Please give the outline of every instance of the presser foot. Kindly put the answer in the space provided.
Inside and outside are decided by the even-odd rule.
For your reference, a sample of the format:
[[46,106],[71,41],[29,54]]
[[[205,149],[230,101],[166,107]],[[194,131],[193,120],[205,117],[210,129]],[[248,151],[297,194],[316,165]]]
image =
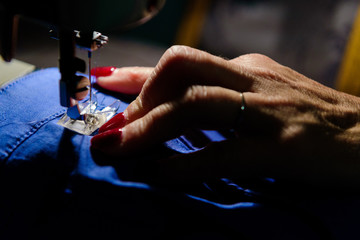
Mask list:
[[120,106],[120,102],[121,101],[117,100],[110,105],[102,108],[98,106],[95,93],[93,93],[91,101],[90,98],[84,102],[80,102],[76,105],[72,107],[68,108],[67,112],[61,117],[57,124],[80,134],[87,135],[92,135],[96,131],[104,124],[112,118],[116,113]]

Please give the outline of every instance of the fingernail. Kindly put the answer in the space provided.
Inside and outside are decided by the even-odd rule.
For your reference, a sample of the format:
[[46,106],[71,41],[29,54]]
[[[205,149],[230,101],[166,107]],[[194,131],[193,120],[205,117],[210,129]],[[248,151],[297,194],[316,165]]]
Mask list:
[[116,69],[116,67],[110,66],[108,67],[98,67],[91,69],[91,75],[95,76],[96,77],[101,77],[110,76]]
[[112,118],[99,129],[99,133],[102,133],[108,131],[112,129],[117,129],[122,128],[124,127],[126,122],[125,119],[124,114],[123,112],[118,114]]
[[113,148],[113,146],[121,143],[122,137],[122,129],[113,129],[102,133],[95,136],[91,139],[91,146],[96,149],[104,150],[109,149],[110,151],[112,146]]

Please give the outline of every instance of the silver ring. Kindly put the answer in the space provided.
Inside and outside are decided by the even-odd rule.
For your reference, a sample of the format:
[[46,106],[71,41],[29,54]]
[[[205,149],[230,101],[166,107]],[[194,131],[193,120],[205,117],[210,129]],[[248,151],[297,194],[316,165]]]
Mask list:
[[241,91],[240,93],[241,101],[240,109],[238,111],[237,116],[235,122],[235,129],[238,129],[243,125],[244,121],[244,113],[246,109],[246,104],[244,95]]
[[240,93],[241,101],[240,109],[238,111],[237,116],[235,122],[234,131],[235,129],[235,136],[239,137],[238,135],[238,131],[244,127],[244,122],[245,120],[244,113],[246,109],[246,104],[244,95],[241,91]]
[[243,93],[241,92],[240,91],[241,101],[241,105],[240,109],[241,111],[245,111],[246,107],[245,98]]

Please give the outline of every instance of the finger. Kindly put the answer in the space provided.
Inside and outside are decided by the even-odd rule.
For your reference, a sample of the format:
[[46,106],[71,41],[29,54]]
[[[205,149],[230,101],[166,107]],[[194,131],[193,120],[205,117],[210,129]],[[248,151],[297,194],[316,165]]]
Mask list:
[[147,79],[153,70],[153,68],[149,67],[130,67],[116,68],[107,67],[103,68],[94,68],[92,71],[92,75],[95,75],[97,78],[97,84],[104,88],[108,90],[114,91],[127,94],[136,94],[140,93],[144,83]]
[[119,113],[110,119],[110,120],[100,127],[98,132],[101,133],[114,129],[117,129],[122,128],[126,125],[126,121],[124,115],[124,113]]
[[132,103],[128,107],[125,114],[130,122],[143,116],[153,108],[161,104],[178,98],[182,96],[189,86],[195,85],[214,86],[218,86],[239,91],[250,91],[253,82],[241,65],[226,60],[221,58],[199,50],[182,46],[174,46],[165,52],[146,83],[145,84],[138,98]]
[[[206,129],[228,129],[233,127],[241,110],[241,105],[242,98],[239,92],[219,87],[212,87],[196,86],[191,88],[183,98],[179,101],[168,102],[157,107],[141,118],[128,124],[122,129],[113,129],[114,131],[102,133],[94,137],[92,142],[94,147],[111,154],[118,154],[131,153],[139,149],[149,148],[154,145],[176,137],[180,135],[187,130],[195,128]],[[249,94],[247,98],[247,107],[251,106],[253,97]]]

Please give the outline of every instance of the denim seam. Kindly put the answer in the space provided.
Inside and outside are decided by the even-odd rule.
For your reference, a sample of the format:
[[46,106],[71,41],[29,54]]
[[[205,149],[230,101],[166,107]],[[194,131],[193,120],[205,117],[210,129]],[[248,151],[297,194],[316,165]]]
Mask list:
[[[18,141],[14,144],[10,146],[9,150],[5,152],[5,156],[4,161],[1,162],[1,165],[6,164],[7,161],[10,157],[13,152],[25,141],[30,137],[39,129],[45,124],[50,121],[61,115],[66,111],[62,109],[62,111],[55,113],[38,122],[33,126],[31,127],[30,131],[27,132],[18,138]],[[9,89],[23,82],[23,81],[27,81],[27,79],[35,77],[38,75],[40,75],[44,73],[41,71],[35,71],[27,75],[23,76],[22,76],[1,87],[0,88],[0,94],[7,92]]]
[[194,148],[187,140],[186,142],[186,138],[185,136],[181,136],[177,138],[179,139],[179,141],[186,146],[189,150],[194,151],[198,150],[200,149]]
[[49,122],[60,116],[65,113],[65,109],[61,111],[56,113],[49,116],[42,120],[38,122],[33,126],[32,126],[30,130],[18,138],[18,141],[10,147],[6,154],[8,154],[7,155],[3,163],[4,164],[6,164],[7,161],[15,150],[23,143],[39,130],[40,128]]
[[0,88],[0,94],[7,91],[7,90],[15,85],[20,83],[20,82],[24,81],[29,78],[31,77],[32,78],[35,74],[35,76],[39,74],[40,74],[44,73],[40,71],[36,71],[34,72],[33,72],[29,74],[18,78]]

